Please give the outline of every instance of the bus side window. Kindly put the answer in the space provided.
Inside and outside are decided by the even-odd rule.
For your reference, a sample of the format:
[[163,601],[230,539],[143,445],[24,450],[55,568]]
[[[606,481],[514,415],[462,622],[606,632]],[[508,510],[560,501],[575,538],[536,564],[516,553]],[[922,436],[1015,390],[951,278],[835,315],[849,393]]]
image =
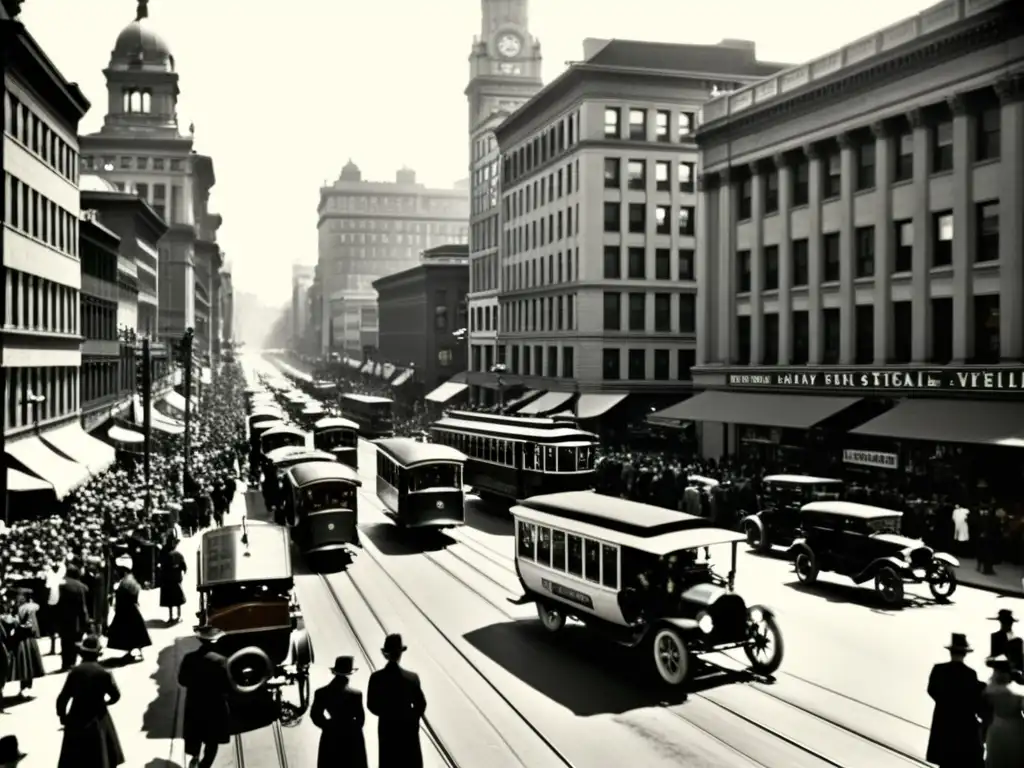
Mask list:
[[601,559],[600,555],[601,551],[601,543],[588,539],[584,541],[585,561],[585,566],[584,577],[589,581],[596,583],[600,583],[601,579]]
[[550,446],[544,446],[544,471],[551,473],[558,471],[556,456],[557,456],[555,447]]
[[523,464],[522,468],[525,470],[531,470],[535,469],[535,461],[536,445],[532,443],[523,443]]
[[551,557],[551,529],[546,527],[538,527],[537,532],[537,546],[536,561],[540,564],[550,567]]
[[518,526],[519,530],[518,543],[518,554],[520,559],[534,560],[535,526],[530,523],[519,521]]
[[601,544],[602,572],[601,583],[606,587],[617,590],[619,586],[618,561],[618,548],[607,544]]
[[567,552],[567,570],[570,575],[581,577],[583,576],[583,541],[581,537],[573,535],[568,535]]
[[551,567],[555,569],[564,571],[566,567],[566,535],[563,531],[557,530],[552,530],[552,548]]

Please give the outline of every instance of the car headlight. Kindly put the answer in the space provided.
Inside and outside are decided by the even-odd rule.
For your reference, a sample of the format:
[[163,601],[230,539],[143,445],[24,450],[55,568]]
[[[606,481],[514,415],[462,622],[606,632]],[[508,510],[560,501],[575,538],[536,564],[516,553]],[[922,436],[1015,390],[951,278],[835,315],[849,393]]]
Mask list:
[[698,627],[703,633],[710,634],[714,628],[714,622],[710,614],[703,612],[698,616],[697,622]]
[[760,623],[763,621],[764,617],[763,611],[759,608],[754,607],[750,610],[748,615],[750,620],[755,623]]

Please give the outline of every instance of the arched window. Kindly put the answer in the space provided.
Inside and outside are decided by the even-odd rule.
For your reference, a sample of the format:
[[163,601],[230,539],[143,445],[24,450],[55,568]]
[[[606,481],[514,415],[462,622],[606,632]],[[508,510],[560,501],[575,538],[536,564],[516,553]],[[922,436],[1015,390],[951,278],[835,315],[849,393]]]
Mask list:
[[9,93],[5,90],[3,98],[4,124],[4,130],[12,135],[14,134],[12,118],[12,114],[14,107]]
[[152,99],[151,92],[147,91],[143,91],[141,94],[141,112],[146,113],[150,113],[152,105],[151,103]]
[[142,96],[140,92],[133,90],[130,94],[130,107],[129,111],[133,113],[137,113],[142,111]]
[[122,113],[129,113],[131,110],[131,99],[132,89],[122,89]]

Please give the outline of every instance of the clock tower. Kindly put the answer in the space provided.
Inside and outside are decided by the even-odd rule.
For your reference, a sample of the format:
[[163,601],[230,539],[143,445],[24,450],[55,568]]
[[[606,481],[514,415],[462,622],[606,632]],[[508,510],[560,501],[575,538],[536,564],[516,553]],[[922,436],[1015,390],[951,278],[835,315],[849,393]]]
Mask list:
[[[470,373],[490,373],[495,365],[505,363],[503,349],[499,341],[498,295],[501,291],[500,242],[500,157],[493,130],[542,88],[540,43],[530,34],[528,22],[528,0],[481,0],[482,12],[481,29],[470,54],[470,79],[465,92],[468,100],[471,202],[469,248],[470,284],[467,299],[467,356]],[[494,392],[475,385],[470,375],[470,396],[473,401],[490,400]]]

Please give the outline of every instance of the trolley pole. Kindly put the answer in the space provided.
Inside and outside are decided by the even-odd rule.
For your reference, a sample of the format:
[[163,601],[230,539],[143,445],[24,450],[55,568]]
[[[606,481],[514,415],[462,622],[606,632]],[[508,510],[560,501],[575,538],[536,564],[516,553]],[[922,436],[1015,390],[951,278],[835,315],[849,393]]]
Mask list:
[[194,334],[193,328],[189,327],[182,338],[182,357],[184,368],[183,374],[185,407],[184,422],[185,431],[184,436],[184,470],[189,473],[191,466],[191,443],[192,381],[193,367],[192,362]]
[[147,336],[142,339],[141,380],[141,398],[143,415],[144,459],[145,509],[148,515],[152,510],[151,487],[151,431],[152,427],[151,414],[152,390],[152,370],[150,340]]

